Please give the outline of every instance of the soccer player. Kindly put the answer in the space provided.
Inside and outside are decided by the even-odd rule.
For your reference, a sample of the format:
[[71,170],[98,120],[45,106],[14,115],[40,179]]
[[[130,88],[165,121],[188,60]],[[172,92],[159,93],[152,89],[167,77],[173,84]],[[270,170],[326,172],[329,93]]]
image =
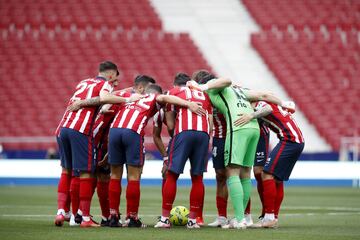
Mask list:
[[265,100],[279,104],[283,104],[281,100],[271,94],[265,92],[261,92],[235,87],[231,87],[231,80],[222,78],[216,79],[214,75],[205,70],[200,70],[194,73],[196,80],[203,84],[199,85],[194,81],[189,82],[187,86],[205,91],[209,94],[213,106],[219,110],[225,116],[227,124],[227,132],[224,155],[227,177],[227,185],[230,197],[234,207],[235,218],[222,228],[231,228],[242,229],[246,228],[246,220],[244,217],[244,208],[247,204],[251,191],[250,171],[254,161],[256,149],[259,137],[259,127],[256,120],[252,120],[241,126],[235,124],[234,120],[244,114],[253,114],[254,112],[249,101]]
[[[265,213],[264,214],[263,193],[262,181],[261,177],[262,171],[265,164],[265,162],[268,157],[269,143],[270,133],[268,128],[264,122],[260,119],[258,119],[260,130],[260,137],[257,146],[253,170],[254,175],[257,182],[257,190],[261,201],[262,207],[262,212],[259,218],[260,219],[262,219]],[[245,212],[245,217],[247,224],[247,226],[251,226],[253,225],[253,221],[251,215],[251,200],[250,198],[247,207],[246,205]],[[256,106],[257,102],[252,102],[252,105]]]
[[212,107],[208,96],[200,91],[186,87],[186,82],[192,79],[185,74],[181,73],[176,75],[174,82],[175,87],[169,91],[169,94],[194,102],[200,103],[207,113],[202,116],[192,113],[187,109],[183,107],[176,107],[169,105],[166,110],[166,119],[168,128],[170,132],[174,132],[174,136],[168,149],[169,163],[163,192],[162,213],[161,217],[154,228],[170,228],[169,215],[171,210],[176,196],[176,186],[178,177],[183,171],[187,159],[190,159],[192,186],[190,194],[190,211],[187,228],[200,228],[196,221],[199,210],[202,206],[204,195],[203,172],[206,171],[209,138],[209,134],[212,122]]
[[163,108],[162,108],[154,115],[153,120],[153,140],[163,159],[163,166],[161,171],[163,180],[162,181],[162,190],[163,188],[165,183],[166,177],[166,173],[168,165],[168,157],[165,145],[163,142],[161,135],[163,123],[164,124],[166,125],[165,113]]
[[253,225],[253,227],[273,228],[277,226],[277,219],[282,201],[284,197],[284,186],[283,181],[287,181],[289,178],[293,168],[301,153],[304,147],[304,139],[301,131],[290,112],[277,104],[262,101],[257,104],[257,111],[253,114],[244,114],[236,121],[236,125],[240,126],[256,118],[260,118],[267,123],[270,129],[276,133],[279,140],[279,142],[272,151],[269,158],[265,163],[262,174],[263,198],[265,214],[262,220],[258,223]]
[[228,223],[227,218],[227,208],[228,190],[226,186],[226,172],[224,162],[224,152],[226,133],[226,121],[223,115],[215,108],[213,111],[213,139],[212,154],[213,166],[215,170],[216,174],[216,204],[218,215],[214,222],[208,224],[208,226],[214,227],[218,227],[226,225]]
[[[92,128],[94,119],[99,105],[105,103],[118,103],[134,101],[142,98],[137,95],[130,98],[126,98],[115,96],[111,94],[113,84],[118,81],[119,72],[116,65],[112,62],[106,61],[99,64],[99,73],[97,77],[83,80],[77,85],[76,90],[68,103],[69,109],[67,109],[56,131],[57,140],[59,147],[62,171],[58,186],[58,211],[55,220],[55,226],[62,226],[65,219],[65,208],[67,211],[69,202],[71,178],[72,172],[80,176],[79,192],[80,198],[80,205],[79,209],[82,213],[82,217],[81,227],[98,227],[99,225],[92,220],[90,214],[90,206],[93,193],[95,162],[93,145]],[[75,101],[89,99],[86,106],[81,106],[76,110],[70,109]]]
[[[141,171],[144,164],[144,149],[143,145],[144,131],[148,121],[159,109],[159,104],[171,103],[182,106],[194,112],[203,113],[201,107],[197,104],[183,100],[174,96],[161,95],[162,90],[159,86],[145,81],[146,76],[141,76],[144,81],[140,81],[134,88],[137,93],[142,93],[142,89],[146,89],[146,97],[138,101],[131,104],[122,105],[115,118],[112,124],[109,135],[109,162],[111,166],[111,178],[109,186],[109,198],[111,218],[110,219],[110,227],[118,227],[122,226],[118,223],[119,217],[119,210],[121,190],[121,181],[123,170],[123,165],[126,164],[128,173],[127,178],[128,182],[126,194],[128,227],[145,227],[138,217],[138,212],[140,197],[140,181]],[[131,93],[123,93],[123,96],[129,96]]]

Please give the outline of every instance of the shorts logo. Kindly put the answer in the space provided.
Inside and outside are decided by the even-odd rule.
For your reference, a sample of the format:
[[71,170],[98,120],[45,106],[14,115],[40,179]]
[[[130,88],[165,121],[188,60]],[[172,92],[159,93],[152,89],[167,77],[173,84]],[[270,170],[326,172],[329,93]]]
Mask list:
[[261,156],[262,157],[266,154],[263,152],[257,152],[256,154],[259,158]]
[[266,161],[265,163],[266,165],[269,164],[271,159],[270,160],[270,156]]

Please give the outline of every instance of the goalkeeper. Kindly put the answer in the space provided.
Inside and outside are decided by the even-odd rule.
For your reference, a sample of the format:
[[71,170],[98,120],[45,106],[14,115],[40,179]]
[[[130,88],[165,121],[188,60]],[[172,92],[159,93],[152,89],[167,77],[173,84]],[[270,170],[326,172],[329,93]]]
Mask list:
[[[238,87],[231,86],[231,80],[223,78],[217,78],[212,74],[205,70],[199,70],[193,74],[194,81],[187,82],[188,87],[192,87],[208,93],[213,106],[225,116],[227,124],[227,132],[225,145],[224,156],[227,178],[227,185],[232,203],[234,208],[235,218],[231,220],[229,224],[222,226],[224,228],[231,228],[242,229],[246,228],[246,222],[244,216],[244,206],[246,206],[250,196],[251,190],[251,181],[250,179],[251,171],[254,161],[256,149],[259,138],[259,125],[255,118],[260,117],[263,111],[255,112],[251,106],[250,102],[255,101],[268,101],[287,108],[288,102],[284,102],[275,96],[267,92],[255,91]],[[236,120],[244,114],[250,114],[255,115],[254,119],[250,121],[246,124],[241,126],[235,126]]]

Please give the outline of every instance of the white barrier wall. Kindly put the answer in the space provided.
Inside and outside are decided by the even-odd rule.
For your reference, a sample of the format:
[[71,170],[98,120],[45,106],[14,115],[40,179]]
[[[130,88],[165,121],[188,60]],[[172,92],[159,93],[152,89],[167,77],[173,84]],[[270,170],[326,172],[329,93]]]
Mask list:
[[[336,162],[314,161],[300,161],[296,164],[290,179],[313,180],[349,180],[360,179],[360,162]],[[0,160],[0,178],[59,178],[61,171],[60,162],[57,160]],[[144,179],[160,179],[161,175],[162,161],[147,160],[145,164],[142,177]],[[208,168],[208,172],[204,174],[204,179],[215,179],[215,174],[212,165],[212,161],[209,161]],[[190,167],[188,162],[181,178],[186,179],[190,178],[189,171]],[[124,173],[124,178],[126,178],[126,173]]]

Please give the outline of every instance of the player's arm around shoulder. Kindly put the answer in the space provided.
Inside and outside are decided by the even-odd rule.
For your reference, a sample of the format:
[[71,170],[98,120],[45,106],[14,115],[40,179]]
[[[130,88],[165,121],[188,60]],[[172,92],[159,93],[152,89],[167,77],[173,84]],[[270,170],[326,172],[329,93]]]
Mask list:
[[284,101],[278,97],[274,94],[270,92],[266,91],[258,91],[247,89],[243,91],[249,101],[253,102],[254,101],[264,101],[268,102],[273,103],[282,107],[286,109],[290,112],[295,112],[295,103],[291,101]]
[[204,109],[198,103],[187,101],[176,96],[159,94],[156,98],[156,100],[161,104],[170,104],[188,108],[191,111],[197,114],[201,115],[205,115],[206,113]]
[[230,79],[226,78],[216,78],[211,80],[205,84],[199,84],[194,81],[189,81],[187,84],[188,87],[193,88],[210,93],[217,93],[221,91],[225,88],[231,86],[232,82]]
[[264,102],[258,102],[255,106],[254,112],[250,114],[240,114],[238,115],[239,117],[234,123],[235,126],[242,126],[246,124],[252,120],[267,116],[268,115],[272,113],[273,111],[272,107],[268,104]]
[[130,94],[132,95],[128,97],[118,96],[109,92],[107,89],[103,89],[105,90],[101,90],[99,95],[101,104],[116,104],[134,102],[140,100],[140,99],[145,97],[144,95],[138,94]]

